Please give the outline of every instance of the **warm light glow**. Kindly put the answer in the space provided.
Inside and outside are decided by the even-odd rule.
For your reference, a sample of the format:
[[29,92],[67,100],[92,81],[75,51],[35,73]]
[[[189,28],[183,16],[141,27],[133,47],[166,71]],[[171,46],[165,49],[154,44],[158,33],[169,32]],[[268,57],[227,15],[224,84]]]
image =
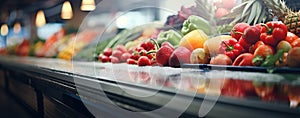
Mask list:
[[73,16],[72,7],[69,1],[65,1],[63,4],[62,8],[61,17],[63,19],[71,19]]
[[84,11],[92,11],[96,8],[95,3],[95,1],[93,0],[82,0],[81,6],[81,10]]
[[8,26],[7,24],[2,24],[1,29],[1,34],[2,36],[6,36],[7,35],[9,31]]
[[19,33],[21,30],[21,26],[20,22],[16,22],[14,25],[13,29],[15,33]]
[[37,27],[40,27],[46,24],[46,19],[43,11],[41,10],[40,9],[37,13],[36,18],[36,22],[35,22]]

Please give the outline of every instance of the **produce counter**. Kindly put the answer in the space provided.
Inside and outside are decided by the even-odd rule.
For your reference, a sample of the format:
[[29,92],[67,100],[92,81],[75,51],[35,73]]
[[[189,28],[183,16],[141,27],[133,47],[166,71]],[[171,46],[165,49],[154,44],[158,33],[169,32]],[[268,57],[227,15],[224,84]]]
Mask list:
[[200,65],[196,66],[185,65],[186,68],[177,68],[153,66],[139,67],[135,65],[92,62],[73,62],[56,59],[52,59],[8,56],[0,58],[1,71],[3,72],[1,79],[1,85],[21,104],[35,115],[39,117],[130,117],[134,116],[143,117],[196,117],[200,116],[213,117],[271,117],[275,118],[284,117],[298,117],[300,114],[300,109],[298,105],[300,95],[299,90],[299,75],[297,70],[289,71],[278,71],[272,74],[264,72],[257,72],[264,68],[254,69],[256,72],[245,69],[238,71],[232,68],[228,70],[224,70],[224,68],[203,66]]

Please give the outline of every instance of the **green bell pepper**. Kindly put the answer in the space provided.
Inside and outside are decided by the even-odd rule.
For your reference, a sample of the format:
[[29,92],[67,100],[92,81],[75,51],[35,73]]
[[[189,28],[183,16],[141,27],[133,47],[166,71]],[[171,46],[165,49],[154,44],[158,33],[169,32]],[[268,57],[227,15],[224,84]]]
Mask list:
[[173,45],[173,46],[177,46],[182,38],[183,36],[179,33],[173,30],[167,30],[169,31],[162,32],[158,35],[157,39],[157,43],[160,45],[165,41],[167,41]]
[[203,32],[209,35],[211,34],[211,27],[208,21],[204,19],[201,17],[193,15],[192,15],[190,16],[189,16],[187,20],[184,21],[183,26],[181,30],[182,34],[185,35],[190,32],[194,30],[199,29],[203,31],[205,31]]

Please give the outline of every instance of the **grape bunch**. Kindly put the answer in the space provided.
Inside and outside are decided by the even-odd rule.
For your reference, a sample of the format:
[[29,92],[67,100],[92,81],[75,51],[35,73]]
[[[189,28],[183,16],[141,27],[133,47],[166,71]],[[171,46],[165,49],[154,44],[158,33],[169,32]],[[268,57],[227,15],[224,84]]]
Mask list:
[[182,28],[183,21],[184,22],[190,15],[195,14],[196,9],[195,6],[194,6],[187,8],[183,6],[181,6],[181,10],[177,12],[179,13],[176,15],[174,15],[168,16],[167,20],[165,24],[167,26],[172,27],[179,30]]

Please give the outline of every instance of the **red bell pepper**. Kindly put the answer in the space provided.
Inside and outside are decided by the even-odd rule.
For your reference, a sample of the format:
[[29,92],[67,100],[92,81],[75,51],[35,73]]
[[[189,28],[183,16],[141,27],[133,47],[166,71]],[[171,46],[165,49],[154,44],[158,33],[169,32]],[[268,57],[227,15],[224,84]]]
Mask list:
[[275,46],[282,40],[285,40],[288,31],[286,25],[284,23],[277,21],[271,21],[269,22],[265,23],[267,24],[262,24],[263,27],[261,29],[261,33],[260,37],[261,41],[262,41],[266,44],[268,45]]
[[220,53],[227,55],[229,57],[233,60],[239,55],[244,52],[244,48],[240,45],[236,39],[232,38],[233,39],[226,40],[221,43],[220,50],[219,48]]

